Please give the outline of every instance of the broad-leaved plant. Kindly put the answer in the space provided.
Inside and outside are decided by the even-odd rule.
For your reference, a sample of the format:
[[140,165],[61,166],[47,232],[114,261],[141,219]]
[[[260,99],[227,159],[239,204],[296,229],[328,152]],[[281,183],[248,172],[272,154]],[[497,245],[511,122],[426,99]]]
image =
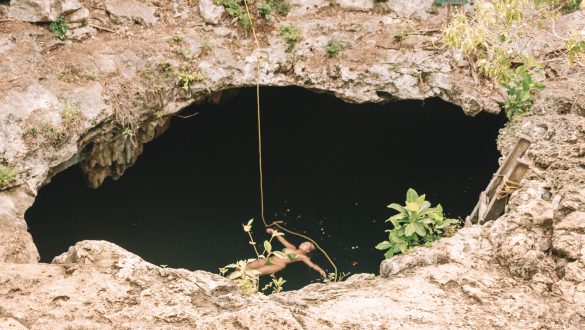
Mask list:
[[401,205],[393,203],[387,207],[399,212],[385,221],[393,223],[393,228],[388,231],[388,240],[381,242],[375,248],[381,250],[386,250],[385,255],[386,258],[391,258],[396,254],[405,253],[412,247],[432,242],[440,238],[444,232],[448,227],[455,226],[460,222],[455,219],[445,219],[442,206],[439,203],[436,207],[431,207],[431,203],[425,200],[426,196],[424,194],[419,196],[415,190],[411,188],[407,191],[405,205]]

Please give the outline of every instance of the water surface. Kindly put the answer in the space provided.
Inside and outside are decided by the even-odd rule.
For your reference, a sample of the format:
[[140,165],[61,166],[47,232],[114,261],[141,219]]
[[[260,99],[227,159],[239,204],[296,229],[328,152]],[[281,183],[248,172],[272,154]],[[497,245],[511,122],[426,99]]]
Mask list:
[[[467,118],[457,106],[433,99],[424,102],[406,101],[382,105],[368,104],[358,105],[345,103],[328,95],[320,95],[296,88],[262,88],[264,165],[267,218],[285,220],[290,228],[314,237],[329,253],[341,271],[377,273],[383,255],[373,246],[386,238],[384,232],[389,226],[383,221],[395,213],[385,207],[392,202],[403,202],[406,190],[410,187],[425,193],[433,204],[440,202],[449,216],[464,218],[472,209],[497,167],[496,137],[504,119],[487,114]],[[41,189],[34,205],[25,215],[43,261],[48,262],[79,240],[101,239],[113,242],[155,264],[217,272],[218,268],[235,260],[254,256],[241,225],[251,218],[256,218],[255,234],[258,241],[265,239],[259,218],[255,89],[244,89],[234,98],[221,105],[194,106],[184,112],[199,111],[199,115],[189,119],[175,119],[167,132],[145,147],[144,153],[119,181],[108,180],[97,190],[89,189],[79,168],[74,167],[56,176],[51,184]],[[288,280],[287,289],[297,288],[318,279],[318,273],[297,262],[280,273]],[[327,270],[332,270],[321,255],[315,254],[313,260]],[[290,236],[290,242],[301,243],[299,239]]]

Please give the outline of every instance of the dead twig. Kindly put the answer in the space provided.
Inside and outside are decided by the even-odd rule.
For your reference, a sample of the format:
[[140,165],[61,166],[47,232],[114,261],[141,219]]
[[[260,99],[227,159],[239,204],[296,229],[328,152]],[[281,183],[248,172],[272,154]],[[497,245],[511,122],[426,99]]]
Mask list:
[[189,115],[183,116],[181,115],[175,114],[173,115],[182,119],[187,119],[195,116],[199,114],[199,112],[194,113]]
[[21,77],[14,77],[10,78],[0,81],[0,84],[3,84],[10,83],[20,78]]
[[88,25],[99,30],[101,30],[106,31],[111,33],[115,33],[115,31],[98,25],[92,24],[90,24]]

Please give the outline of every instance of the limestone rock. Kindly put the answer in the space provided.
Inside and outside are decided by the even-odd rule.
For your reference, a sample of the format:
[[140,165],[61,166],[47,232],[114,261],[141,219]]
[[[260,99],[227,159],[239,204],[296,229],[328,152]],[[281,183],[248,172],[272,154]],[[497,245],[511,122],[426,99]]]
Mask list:
[[143,145],[161,134],[167,129],[170,124],[169,118],[161,118],[160,120],[156,120],[148,123],[139,128],[135,134],[135,141],[131,141],[120,136],[114,138],[96,142],[89,152],[89,156],[80,163],[81,168],[88,173],[88,185],[98,188],[107,177],[112,177],[114,180],[122,176],[126,169],[134,164],[143,151]]
[[82,8],[82,5],[76,0],[53,0],[51,3],[51,20],[55,20],[57,16],[60,16],[68,14],[78,10]]
[[[227,329],[236,328],[321,329],[446,328],[585,329],[585,292],[581,218],[585,208],[585,165],[585,98],[580,97],[585,69],[576,65],[547,84],[529,114],[505,125],[498,140],[499,148],[505,156],[520,134],[529,134],[534,141],[526,155],[533,168],[511,196],[505,215],[487,224],[462,229],[455,236],[434,242],[431,248],[417,247],[407,254],[382,262],[381,277],[358,275],[343,283],[310,285],[300,290],[267,296],[243,297],[229,281],[211,273],[178,269],[162,269],[108,242],[80,242],[50,264],[37,264],[38,255],[23,218],[39,188],[66,167],[80,164],[94,187],[108,177],[119,178],[143,151],[143,145],[166,130],[171,116],[190,104],[201,102],[214,92],[256,84],[257,61],[261,53],[261,84],[269,86],[296,86],[336,95],[340,99],[355,103],[438,97],[461,106],[471,116],[483,111],[498,113],[503,98],[499,90],[483,79],[470,77],[468,64],[446,49],[435,47],[447,17],[442,9],[430,20],[423,20],[432,1],[386,1],[379,9],[392,8],[398,15],[380,11],[334,10],[327,0],[295,1],[286,23],[298,25],[303,37],[295,48],[295,61],[284,50],[283,38],[277,32],[263,34],[262,50],[258,53],[251,38],[243,38],[236,26],[201,26],[201,19],[175,21],[176,5],[158,7],[161,19],[159,28],[123,27],[120,33],[100,33],[89,39],[57,47],[39,41],[37,26],[16,22],[1,26],[9,31],[0,35],[0,162],[19,168],[19,176],[14,186],[0,193],[0,328],[22,325],[31,329],[163,329]],[[169,51],[169,35],[183,34],[183,48],[198,49],[207,38],[214,49],[208,55],[193,52],[192,67],[207,73],[208,80],[185,93],[173,78],[162,88],[149,88],[146,74],[154,74],[153,81],[166,83],[152,68],[166,60],[176,70],[180,65]],[[39,141],[26,139],[26,131],[36,123],[59,125],[64,105],[78,105],[81,115],[78,125],[58,147],[39,145]],[[155,22],[154,9],[129,0],[112,0],[107,4],[114,20]],[[558,35],[568,35],[568,28],[583,30],[583,10],[563,16],[557,28]],[[338,58],[325,58],[322,48],[333,35],[349,46]],[[16,12],[20,2],[31,4],[24,14],[50,17],[52,5],[40,6],[32,0],[13,0]],[[136,130],[133,141],[121,138],[120,129],[126,119]],[[543,49],[552,53],[560,42],[543,42]],[[407,24],[408,34],[396,41],[395,34]],[[71,73],[74,83],[59,79],[65,70]],[[94,74],[92,79],[83,78],[87,72]],[[111,4],[122,4],[123,10]]]
[[31,22],[46,22],[50,21],[51,11],[51,0],[11,0],[10,6],[9,8],[11,16],[15,19],[20,21]]
[[9,7],[4,5],[0,5],[0,17],[7,17],[9,14]]
[[290,0],[292,7],[288,15],[289,17],[300,16],[316,9],[327,7],[331,5],[331,0]]
[[59,16],[66,15],[74,11],[81,9],[82,5],[76,0],[11,0],[10,13],[14,19],[27,22],[45,22],[54,21]]
[[491,246],[478,240],[481,234],[481,227],[477,226],[474,226],[460,229],[454,236],[434,242],[431,248],[417,247],[405,254],[396,256],[390,259],[383,260],[380,267],[380,277],[389,278],[400,274],[406,271],[417,267],[443,264],[453,262],[464,264],[472,263],[487,258],[478,250],[485,251],[490,251]]
[[[0,307],[3,313],[0,325],[18,326],[24,324],[31,329],[71,328],[76,329],[156,329],[170,326],[174,329],[384,329],[390,324],[417,327],[424,323],[424,328],[496,328],[505,325],[510,328],[535,329],[544,327],[577,328],[582,324],[568,302],[558,303],[549,298],[536,297],[531,290],[519,285],[488,262],[478,261],[474,268],[460,263],[430,265],[409,270],[408,277],[379,278],[368,274],[356,274],[344,282],[329,284],[312,284],[298,291],[285,292],[268,296],[244,296],[225,278],[207,272],[157,267],[114,244],[102,241],[81,241],[54,260],[52,264],[32,264],[26,265],[4,264],[0,268]],[[581,292],[578,286],[567,286],[568,292]],[[479,234],[479,226],[467,234]],[[446,245],[432,247],[442,250]],[[499,298],[502,291],[507,294]]]
[[563,278],[569,281],[577,283],[585,282],[585,259],[583,258],[577,261],[568,263],[565,267],[564,272],[564,276]]
[[555,230],[553,234],[552,242],[554,251],[559,254],[567,257],[573,260],[577,260],[585,256],[585,212],[580,212],[579,211],[571,213],[557,224],[555,226]]
[[39,261],[39,255],[30,235],[27,231],[27,225],[23,218],[25,210],[32,204],[34,197],[30,192],[22,188],[4,190],[0,195],[0,243],[0,263],[4,262],[19,263],[33,263]]
[[134,0],[109,0],[105,2],[106,9],[112,19],[119,24],[126,24],[134,22],[148,26],[153,26],[156,22],[155,11],[156,13],[156,8],[142,4]]
[[533,276],[530,283],[530,286],[534,291],[535,292],[541,295],[544,295],[551,291],[552,287],[554,283],[550,278],[538,273]]
[[391,10],[401,17],[412,17],[423,20],[429,18],[429,12],[434,1],[435,0],[397,0],[395,1],[387,1],[386,4]]
[[205,22],[210,24],[217,25],[219,22],[225,10],[223,6],[216,5],[213,0],[199,0],[199,12]]
[[19,322],[16,320],[12,318],[6,318],[0,317],[0,327],[1,329],[14,330],[29,330]]
[[367,11],[373,9],[374,5],[374,0],[337,0],[336,2],[341,8],[354,10]]
[[79,41],[89,38],[97,33],[96,29],[90,26],[85,26],[71,30],[68,31],[66,35],[68,39]]
[[12,319],[32,329],[56,329],[60,328],[83,329],[158,329],[170,326],[174,329],[231,329],[239,327],[256,328],[259,323],[268,328],[301,329],[289,311],[255,296],[247,297],[240,294],[232,283],[217,275],[200,271],[191,272],[183,269],[160,268],[147,262],[114,244],[101,241],[84,241],[77,244],[66,253],[55,259],[55,264],[34,264],[26,265],[4,264],[0,268],[0,308],[4,319],[0,319],[0,324],[16,324]]
[[89,19],[90,13],[88,9],[84,7],[81,8],[71,13],[66,16],[66,20],[67,22],[76,23],[80,23],[85,22]]
[[20,263],[26,263],[37,262],[40,258],[31,236],[26,230],[14,230],[14,228],[6,226],[0,226],[0,240],[2,243],[0,246],[0,258],[3,262]]
[[87,240],[85,241],[81,241],[70,247],[68,251],[54,258],[52,262],[54,264],[70,264],[74,263],[80,265],[92,265],[106,267],[110,267],[114,266],[116,262],[132,258],[139,259],[137,256],[127,251],[112,243],[105,241],[97,241]]

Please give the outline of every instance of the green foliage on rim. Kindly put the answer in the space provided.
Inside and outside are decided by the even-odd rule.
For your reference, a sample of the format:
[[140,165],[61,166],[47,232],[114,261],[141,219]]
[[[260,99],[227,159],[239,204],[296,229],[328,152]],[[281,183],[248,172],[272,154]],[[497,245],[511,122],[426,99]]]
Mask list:
[[0,189],[2,189],[8,186],[13,182],[15,181],[17,172],[12,168],[2,165],[0,165]]
[[69,27],[65,21],[63,16],[58,16],[55,21],[50,24],[49,27],[50,31],[54,33],[60,40],[64,40],[65,38],[66,33],[69,29]]
[[452,227],[458,227],[459,221],[455,219],[445,219],[442,206],[439,204],[435,207],[431,207],[431,203],[425,200],[426,196],[424,194],[419,196],[415,190],[411,188],[407,190],[405,205],[393,203],[387,207],[398,212],[385,221],[393,223],[393,229],[387,230],[389,239],[380,243],[374,247],[379,250],[386,250],[384,255],[388,259],[397,254],[408,252],[412,247],[430,243],[444,236],[445,233],[452,232]]

